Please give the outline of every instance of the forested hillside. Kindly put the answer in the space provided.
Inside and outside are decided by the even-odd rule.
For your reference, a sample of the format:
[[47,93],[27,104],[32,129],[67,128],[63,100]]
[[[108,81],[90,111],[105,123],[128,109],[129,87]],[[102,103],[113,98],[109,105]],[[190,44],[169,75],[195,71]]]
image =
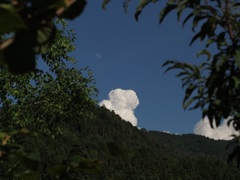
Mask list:
[[[152,131],[148,132],[144,129],[138,129],[120,118],[119,116],[103,107],[95,107],[93,111],[96,116],[90,120],[84,119],[80,117],[73,119],[62,119],[57,126],[59,132],[54,136],[44,133],[24,137],[20,137],[16,139],[19,143],[23,145],[29,150],[37,150],[40,154],[40,166],[38,166],[38,170],[42,179],[54,179],[54,174],[58,174],[59,179],[185,179],[240,179],[240,171],[233,165],[229,165],[226,161],[227,151],[225,151],[225,147],[228,142],[211,140],[201,136],[193,135],[174,135]],[[1,177],[8,176],[12,173],[23,172],[25,169],[14,162],[13,164],[1,162]],[[66,167],[74,161],[80,162],[79,168],[68,170]]]

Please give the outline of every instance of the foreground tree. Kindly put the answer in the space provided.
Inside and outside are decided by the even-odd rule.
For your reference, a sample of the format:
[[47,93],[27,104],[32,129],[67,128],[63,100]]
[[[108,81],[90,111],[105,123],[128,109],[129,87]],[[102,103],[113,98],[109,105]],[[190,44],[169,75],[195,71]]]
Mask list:
[[[68,62],[75,63],[75,59],[67,54],[74,51],[75,47],[74,43],[75,37],[74,33],[70,30],[66,28],[67,24],[61,20],[56,20],[55,23],[59,27],[56,31],[55,37],[47,52],[42,55],[36,55],[36,61],[43,61],[46,65],[46,70],[34,69],[32,72],[21,75],[15,75],[11,73],[5,68],[1,68],[0,73],[0,104],[1,108],[0,125],[1,129],[0,136],[1,143],[0,148],[0,164],[2,168],[0,169],[1,178],[8,179],[26,179],[30,178],[39,179],[42,175],[40,170],[49,171],[48,175],[57,176],[63,172],[51,166],[65,158],[64,154],[61,158],[54,156],[54,149],[48,149],[47,145],[40,147],[36,146],[36,142],[46,144],[50,141],[58,140],[58,137],[63,134],[63,124],[71,120],[71,123],[77,126],[80,120],[84,121],[91,120],[94,116],[94,109],[96,105],[95,97],[98,92],[95,87],[92,72],[87,68],[79,70],[75,68],[68,68],[66,64]],[[23,134],[27,134],[31,136],[31,141],[23,140],[26,139],[18,136]],[[74,168],[78,168],[78,163],[85,164],[90,162],[87,159],[83,162],[79,161],[75,161]],[[49,154],[48,159],[44,159],[46,154]],[[65,165],[68,169],[74,167]],[[22,59],[16,59],[21,62]]]
[[[239,23],[240,17],[240,0],[235,0],[166,0],[166,6],[162,8],[159,18],[159,22],[162,23],[167,15],[173,11],[177,13],[178,21],[182,21],[183,26],[188,22],[192,21],[192,30],[195,34],[190,43],[191,46],[197,39],[205,43],[205,48],[198,53],[198,55],[206,55],[206,60],[199,65],[190,64],[175,60],[168,60],[162,65],[167,68],[166,72],[170,70],[179,70],[179,72],[176,76],[181,78],[182,82],[182,86],[186,89],[183,101],[183,109],[202,109],[202,117],[208,117],[211,127],[218,126],[220,125],[222,121],[228,119],[228,124],[233,126],[235,130],[240,132],[240,47],[240,27]],[[236,157],[238,158],[238,164],[240,167],[240,137],[237,136],[235,141],[236,147],[232,154],[229,157],[229,161]],[[135,15],[136,20],[137,20],[143,9],[148,4],[157,2],[157,0],[140,0]],[[127,7],[130,0],[124,0],[124,7]],[[103,3],[103,8],[111,1],[105,0]]]
[[[10,72],[17,74],[27,73],[34,70],[36,63],[35,61],[36,55],[45,54],[51,46],[56,36],[57,31],[53,19],[58,18],[73,19],[78,16],[82,13],[86,4],[86,0],[0,0],[0,35],[7,35],[11,37],[0,43],[0,64],[8,68]],[[17,60],[21,58],[21,61]]]

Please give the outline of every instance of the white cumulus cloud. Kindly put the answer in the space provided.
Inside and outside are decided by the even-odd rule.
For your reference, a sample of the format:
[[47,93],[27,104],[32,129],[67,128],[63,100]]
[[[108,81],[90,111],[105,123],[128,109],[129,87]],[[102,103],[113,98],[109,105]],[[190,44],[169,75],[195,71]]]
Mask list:
[[222,140],[230,140],[234,137],[230,136],[234,134],[236,135],[238,134],[231,125],[229,127],[227,124],[227,120],[224,120],[222,124],[218,127],[211,128],[210,123],[209,125],[209,120],[206,118],[204,118],[204,119],[200,121],[195,125],[194,129],[194,133],[200,135],[201,135],[217,140],[221,139]]
[[99,103],[100,107],[104,105],[107,109],[112,110],[117,114],[123,119],[130,122],[133,126],[137,126],[137,119],[135,116],[134,111],[139,104],[139,100],[137,96],[135,91],[131,90],[116,89],[111,91],[110,92],[108,95],[108,100],[104,100]]

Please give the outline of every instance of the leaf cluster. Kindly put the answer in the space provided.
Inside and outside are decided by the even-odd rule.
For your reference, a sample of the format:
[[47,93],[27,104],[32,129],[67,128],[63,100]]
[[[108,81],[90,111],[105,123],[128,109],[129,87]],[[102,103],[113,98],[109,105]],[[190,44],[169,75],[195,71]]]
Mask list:
[[[203,110],[203,117],[207,116],[209,118],[211,126],[213,127],[213,121],[215,121],[217,126],[219,126],[222,119],[225,119],[229,117],[233,117],[235,130],[239,130],[238,110],[239,108],[239,92],[240,88],[239,84],[240,70],[238,63],[239,59],[239,41],[238,37],[239,31],[237,24],[239,17],[240,17],[238,13],[239,5],[238,1],[229,1],[179,1],[169,2],[163,10],[160,19],[161,22],[169,12],[176,9],[179,20],[183,12],[190,9],[190,12],[183,21],[183,25],[192,18],[192,29],[194,33],[200,24],[200,30],[196,32],[190,43],[190,45],[198,39],[202,41],[207,38],[205,48],[199,54],[208,56],[208,62],[204,62],[201,66],[196,68],[196,65],[188,65],[188,68],[201,72],[202,66],[206,66],[205,71],[199,74],[197,78],[193,73],[187,74],[186,69],[186,64],[184,63],[173,61],[169,61],[162,66],[172,66],[166,70],[173,69],[180,69],[181,73],[176,76],[183,77],[183,87],[186,87],[186,91],[184,101],[184,106],[185,110],[192,102],[197,102],[193,109],[200,108]],[[212,56],[208,49],[210,45],[214,45],[218,52]],[[198,90],[198,95],[190,99],[189,98],[195,90]],[[185,103],[188,98],[190,103]],[[184,79],[192,79],[191,81],[187,81]],[[202,83],[198,84],[200,78]]]
[[36,65],[35,58],[36,54],[46,54],[53,43],[55,39],[57,32],[55,24],[53,23],[54,19],[58,18],[73,19],[78,16],[82,13],[86,4],[86,0],[72,0],[68,1],[64,0],[17,0],[7,1],[0,1],[0,35],[7,35],[6,40],[2,41],[0,45],[0,61],[1,65],[7,66],[10,72],[17,74],[21,74],[29,72],[34,70]]
[[[139,0],[139,2],[135,12],[135,18],[137,22],[139,18],[139,17],[142,12],[142,11],[145,7],[151,3],[155,3],[159,1],[160,0]],[[127,12],[128,8],[128,6],[131,0],[124,0],[123,5],[124,11]],[[105,9],[106,9],[106,7],[111,0],[103,0],[102,4],[102,8]]]
[[[160,22],[162,22],[167,14],[175,9],[179,20],[186,10],[189,14],[183,19],[183,25],[192,19],[192,30],[195,34],[191,40],[190,45],[197,40],[205,42],[205,49],[199,52],[199,55],[207,55],[207,60],[199,66],[188,64],[177,61],[167,61],[163,66],[168,67],[166,71],[173,69],[179,69],[180,73],[176,76],[182,78],[183,85],[186,89],[183,104],[184,109],[188,108],[193,109],[200,108],[202,111],[202,117],[208,117],[211,126],[214,127],[214,123],[218,127],[224,119],[228,119],[228,125],[233,125],[236,131],[240,131],[240,118],[239,111],[240,105],[239,101],[240,97],[240,83],[239,48],[240,42],[239,37],[240,33],[239,26],[240,13],[239,15],[240,2],[236,0],[232,1],[227,0],[223,1],[214,0],[196,1],[168,1],[167,6],[162,11],[160,18]],[[239,147],[238,145],[228,159],[231,160],[236,157],[236,152],[239,152]],[[212,55],[210,52],[210,46],[215,49],[216,53]],[[189,107],[193,103],[195,103],[193,107]]]

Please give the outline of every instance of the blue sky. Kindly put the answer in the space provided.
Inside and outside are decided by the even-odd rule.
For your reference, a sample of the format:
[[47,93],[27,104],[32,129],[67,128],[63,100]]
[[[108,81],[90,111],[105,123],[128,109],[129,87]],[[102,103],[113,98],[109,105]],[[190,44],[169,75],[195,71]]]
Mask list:
[[201,111],[184,111],[182,108],[182,99],[185,91],[181,88],[181,81],[174,76],[175,72],[164,74],[164,70],[161,66],[165,60],[172,59],[176,59],[192,63],[199,63],[201,59],[197,59],[196,54],[202,47],[201,43],[197,42],[189,48],[189,43],[193,35],[190,29],[190,24],[183,28],[176,18],[174,13],[167,17],[164,23],[159,25],[158,20],[159,12],[163,3],[158,3],[148,6],[141,15],[138,23],[134,18],[134,12],[138,1],[130,3],[129,12],[125,14],[122,7],[122,1],[112,2],[108,5],[105,12],[101,7],[101,1],[90,1],[87,6],[83,14],[78,18],[69,24],[75,30],[77,38],[76,43],[76,50],[73,54],[78,61],[77,67],[83,67],[88,66],[93,70],[97,88],[100,90],[99,101],[108,98],[108,93],[117,88],[134,90],[138,97],[140,103],[135,110],[135,115],[138,120],[138,126],[150,130],[169,131],[172,133],[193,133],[193,127],[201,118]]

